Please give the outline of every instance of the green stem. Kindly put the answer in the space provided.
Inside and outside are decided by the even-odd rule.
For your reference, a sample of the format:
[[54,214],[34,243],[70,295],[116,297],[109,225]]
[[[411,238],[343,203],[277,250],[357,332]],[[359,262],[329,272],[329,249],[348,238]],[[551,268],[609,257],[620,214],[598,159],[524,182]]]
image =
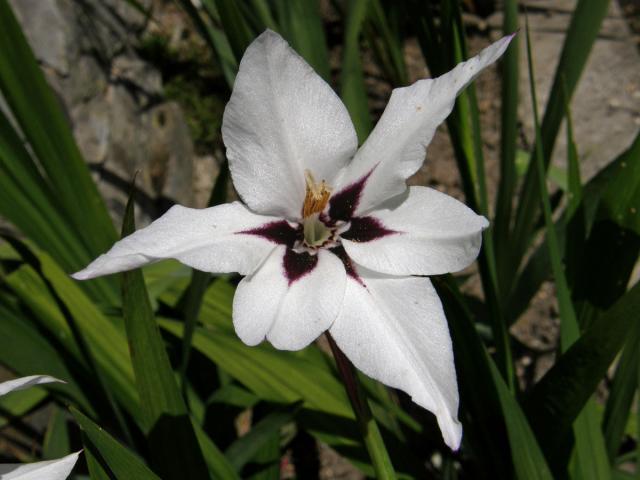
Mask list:
[[354,412],[367,450],[370,456],[376,475],[377,479],[395,479],[396,475],[376,422],[371,411],[365,395],[356,377],[353,366],[350,361],[339,348],[329,333],[325,332],[329,343]]

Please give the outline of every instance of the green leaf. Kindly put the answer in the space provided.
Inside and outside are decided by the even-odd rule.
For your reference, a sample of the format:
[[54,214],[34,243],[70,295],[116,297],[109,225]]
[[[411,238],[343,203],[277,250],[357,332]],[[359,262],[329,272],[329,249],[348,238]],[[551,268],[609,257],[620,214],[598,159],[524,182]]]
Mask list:
[[504,414],[515,469],[517,478],[529,480],[536,479],[553,479],[544,457],[528,422],[519,405],[513,397],[493,362],[489,360],[489,364]]
[[67,384],[54,384],[50,386],[52,391],[61,393],[65,398],[73,401],[89,412],[93,412],[90,402],[79,387],[66,365],[68,359],[60,352],[55,349],[50,339],[46,339],[35,327],[26,315],[20,315],[16,312],[0,304],[0,362],[21,376],[44,374],[65,380]]
[[465,380],[459,382],[460,404],[459,416],[464,428],[463,443],[473,446],[477,462],[482,466],[481,470],[491,472],[497,478],[509,478],[512,474],[511,456],[505,454],[509,449],[508,437],[504,421],[504,414],[485,349],[477,333],[471,312],[469,311],[454,279],[450,276],[434,277],[434,284],[443,303],[453,344],[457,377]]
[[202,3],[206,5],[214,2],[215,4],[231,48],[238,63],[248,46],[254,38],[254,35],[246,21],[240,8],[240,4],[233,0],[206,0]]
[[603,426],[608,454],[611,461],[615,460],[627,428],[636,391],[638,387],[638,366],[640,362],[640,323],[635,322],[626,342],[613,379],[606,405],[603,422]]
[[[546,239],[556,288],[560,314],[560,341],[561,351],[566,351],[580,336],[579,326],[565,274],[558,239],[553,221],[546,181],[545,168],[542,152],[541,137],[537,106],[537,99],[533,71],[533,67],[528,22],[526,32],[529,81],[536,139],[535,160],[538,169],[539,189],[546,229]],[[604,441],[593,402],[589,400],[574,422],[577,467],[580,478],[606,479],[610,477],[610,468],[604,445]],[[547,458],[557,458],[553,451],[547,451]]]
[[594,222],[583,250],[582,258],[589,258],[590,262],[581,262],[576,272],[574,295],[580,303],[580,319],[583,324],[587,324],[617,300],[625,291],[640,252],[640,215],[636,214],[640,206],[640,134],[631,146],[621,157],[621,161],[613,171],[607,186],[602,193],[596,212]]
[[85,446],[91,453],[94,459],[97,461],[104,471],[110,474],[108,478],[114,478],[118,480],[128,480],[134,478],[137,480],[161,480],[143,462],[140,458],[129,450],[78,410],[72,407],[70,408],[71,413],[80,427],[85,437]]
[[69,434],[66,411],[54,404],[43,442],[43,459],[50,460],[60,458],[67,455],[71,452]]
[[383,6],[380,0],[369,0],[367,17],[364,28],[367,41],[373,52],[380,67],[385,71],[385,75],[394,87],[406,86],[409,82],[404,57],[403,45],[404,39],[399,33],[402,28],[401,21],[403,12],[400,4],[387,3]]
[[[516,35],[502,59],[501,109],[500,160],[500,178],[496,200],[494,226],[497,251],[502,251],[501,247],[507,244],[512,213],[513,197],[517,182],[516,160],[518,131],[517,132],[518,117],[519,49],[519,35]],[[518,0],[505,0],[504,8],[503,34],[508,35],[518,30]]]
[[318,0],[309,0],[294,2],[275,0],[275,5],[278,16],[278,21],[280,28],[280,32],[296,52],[301,55],[324,80],[329,82],[331,78],[329,64],[329,58],[320,7]]
[[[635,181],[634,177],[626,174],[630,163],[640,161],[640,133],[629,148],[608,165],[591,178],[583,188],[582,201],[580,208],[584,214],[586,224],[584,229],[589,229],[594,222],[599,211],[599,205],[604,194],[609,191],[617,192],[617,183]],[[516,281],[514,289],[509,297],[506,310],[509,315],[509,323],[513,323],[527,307],[532,297],[538,290],[543,281],[547,279],[550,271],[550,265],[548,251],[546,244],[538,247],[532,255]],[[578,273],[573,263],[584,258],[583,247],[572,242],[571,247],[576,249],[575,255],[577,259],[568,258],[569,280],[573,283],[583,277],[598,281],[591,273]],[[555,224],[561,248],[567,243],[567,225],[569,221],[565,211],[562,216]],[[579,262],[579,265],[590,267],[591,263]],[[599,261],[602,252],[599,252],[594,260]],[[606,290],[612,287],[620,288],[614,285],[607,285]],[[561,252],[567,257],[566,252]],[[581,239],[580,244],[585,240]]]
[[97,369],[99,383],[111,390],[119,402],[136,418],[139,406],[137,393],[134,388],[133,371],[129,359],[126,338],[121,329],[109,320],[84,293],[77,283],[61,270],[59,266],[44,252],[30,245],[30,250],[33,255],[42,278],[30,267],[21,267],[7,277],[7,283],[24,304],[34,313],[46,329],[82,364],[88,363],[90,369]]
[[360,35],[367,12],[367,6],[370,0],[350,0],[347,4],[348,9],[344,37],[344,50],[342,62],[341,85],[341,96],[354,124],[360,144],[364,142],[373,126],[369,110],[367,92],[362,68],[360,48]]
[[[122,273],[123,311],[124,319],[137,388],[140,396],[142,421],[155,467],[165,479],[200,478],[207,478],[207,468],[183,399],[181,395],[161,336],[152,311],[141,270],[140,269]],[[123,223],[122,236],[126,236],[135,230],[134,221],[133,202],[131,197],[128,202]]]
[[572,424],[594,391],[625,342],[640,310],[640,283],[637,283],[607,311],[596,319],[593,323],[533,388],[525,402],[525,410],[541,446],[551,453],[566,439]]

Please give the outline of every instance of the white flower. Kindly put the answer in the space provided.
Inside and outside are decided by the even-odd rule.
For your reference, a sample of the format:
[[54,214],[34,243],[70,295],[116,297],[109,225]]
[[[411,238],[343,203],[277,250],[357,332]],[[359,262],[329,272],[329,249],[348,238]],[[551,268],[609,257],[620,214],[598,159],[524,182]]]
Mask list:
[[[0,464],[0,480],[63,480],[67,478],[71,472],[78,458],[80,452],[76,452],[59,459],[25,464]],[[52,377],[44,375],[34,375],[0,383],[0,396],[33,386],[62,381]]]
[[461,426],[457,419],[458,395],[451,341],[441,303],[427,276],[457,271],[469,265],[478,254],[487,220],[451,197],[427,187],[406,187],[406,179],[419,169],[436,128],[451,112],[457,94],[484,68],[501,56],[512,38],[507,36],[439,78],[422,80],[409,87],[396,89],[374,130],[360,149],[348,112],[336,94],[278,34],[267,30],[249,46],[240,64],[232,95],[224,113],[222,131],[234,184],[243,201],[201,210],[175,206],[151,225],[116,243],[111,250],[73,276],[81,280],[134,268],[171,257],[197,269],[215,273],[238,272],[245,276],[237,288],[233,304],[233,322],[238,336],[249,346],[268,340],[278,349],[301,350],[327,329],[343,352],[364,373],[390,386],[404,390],[417,403],[435,414],[447,445],[457,450],[461,439]]

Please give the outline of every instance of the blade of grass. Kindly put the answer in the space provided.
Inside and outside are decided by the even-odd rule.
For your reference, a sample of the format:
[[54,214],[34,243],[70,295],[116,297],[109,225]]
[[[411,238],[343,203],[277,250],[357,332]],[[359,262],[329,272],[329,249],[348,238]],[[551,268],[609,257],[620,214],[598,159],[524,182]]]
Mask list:
[[[49,184],[43,179],[38,168],[19,135],[3,112],[0,110],[0,213],[43,249],[47,250],[66,270],[72,270],[80,265],[85,264],[91,259],[89,252],[78,236],[74,234],[55,193],[51,189]],[[116,299],[113,283],[105,279],[86,287],[94,298],[111,301]]]
[[[517,109],[518,105],[519,59],[519,39],[517,35],[512,41],[510,48],[506,51],[502,59],[501,112],[500,161],[500,178],[496,200],[495,210],[494,227],[496,246],[496,251],[504,251],[503,247],[508,244],[508,235],[511,221],[513,197],[517,181],[516,168],[515,164],[518,133],[517,128],[518,124]],[[504,8],[503,35],[511,34],[518,29],[518,0],[505,0]],[[498,256],[497,261],[501,261],[506,257]],[[497,265],[498,271],[504,270],[501,265]],[[506,290],[504,285],[501,285],[501,291]]]
[[603,422],[603,427],[608,455],[611,462],[616,459],[624,436],[627,423],[632,411],[632,407],[638,386],[638,366],[640,362],[640,327],[636,324],[629,335],[615,373],[606,405]]
[[363,441],[368,453],[376,475],[377,479],[396,479],[396,474],[388,452],[377,424],[373,416],[366,396],[355,374],[355,368],[327,331],[325,334],[330,346],[339,372],[341,376],[359,426]]
[[525,416],[520,407],[512,395],[492,360],[489,359],[489,364],[504,414],[513,458],[513,462],[517,478],[524,480],[541,479],[554,479],[547,465],[538,443]]
[[[480,123],[475,87],[472,83],[457,99],[453,114],[448,120],[450,131],[458,132],[453,137],[459,167],[463,179],[467,178],[467,184],[465,188],[465,195],[472,208],[489,219],[488,200]],[[483,233],[483,247],[479,257],[480,275],[484,293],[489,307],[492,329],[496,346],[498,365],[511,391],[515,391],[515,378],[511,350],[510,337],[506,327],[498,281],[493,228],[491,224]],[[447,0],[442,5],[449,14],[450,31],[445,34],[453,46],[451,67],[467,58],[466,47],[459,3]],[[460,148],[456,149],[456,140],[460,141]],[[468,173],[462,174],[465,169]]]
[[582,335],[557,361],[554,365],[533,388],[526,400],[525,409],[541,445],[545,445],[545,450],[552,451],[565,439],[570,430],[572,424],[594,391],[625,342],[640,310],[640,283],[637,283],[608,310],[594,321]]
[[365,141],[373,126],[369,110],[367,92],[362,68],[360,48],[360,35],[366,17],[369,0],[350,0],[347,5],[347,10],[344,38],[344,48],[341,78],[341,96],[354,124],[360,145]]
[[114,478],[118,480],[128,480],[133,478],[141,480],[161,480],[158,476],[151,471],[139,458],[91,420],[75,408],[71,407],[70,411],[83,432],[86,447],[91,453],[93,458],[108,476],[105,478]]
[[203,3],[206,6],[213,3],[215,5],[228,40],[237,62],[241,59],[246,49],[254,38],[254,34],[247,23],[240,8],[239,3],[233,0],[204,0]]
[[68,455],[71,451],[66,412],[56,405],[54,405],[48,424],[46,432],[44,437],[42,449],[43,453],[42,455],[44,460],[51,460]]
[[[197,478],[208,478],[208,471],[184,402],[179,389],[157,325],[155,321],[142,275],[140,270],[122,273],[123,313],[135,378],[141,401],[141,413],[154,465],[165,479]],[[127,236],[135,230],[133,204],[131,197],[128,202],[123,222],[122,237]]]
[[[631,188],[629,184],[620,189],[621,183],[632,184],[636,179],[633,174],[627,174],[640,160],[640,134],[638,134],[631,146],[608,165],[597,173],[583,188],[581,209],[584,213],[586,225],[585,230],[591,229],[597,215],[601,214],[600,205],[604,195],[610,196],[609,205],[619,205],[615,210],[617,214],[623,213],[623,220],[632,206],[624,192]],[[509,298],[507,309],[510,324],[514,322],[526,308],[531,298],[538,290],[543,281],[547,279],[550,269],[547,245],[540,245],[532,255],[515,282],[515,287]],[[556,224],[561,247],[566,244],[568,218],[563,214]],[[572,274],[571,278],[586,276],[592,278],[593,274],[589,273],[585,274],[581,273],[576,275]],[[606,217],[613,218],[609,212]],[[608,206],[606,211],[612,211]]]
[[399,4],[393,3],[382,5],[381,0],[370,0],[365,27],[366,38],[373,50],[379,63],[385,72],[386,76],[395,87],[408,85],[408,79],[403,50],[403,39],[399,34],[397,24],[392,29],[392,21],[397,19],[403,12],[398,12]]
[[113,405],[116,410],[120,404],[125,407],[133,417],[137,418],[139,402],[133,381],[133,372],[127,357],[126,339],[117,326],[108,320],[72,279],[45,253],[30,245],[30,250],[36,258],[34,265],[38,272],[26,265],[13,272],[6,279],[7,284],[26,307],[33,312],[40,323],[66,350],[75,360],[95,372],[94,376],[102,386],[108,398],[112,391],[119,405]]
[[55,349],[51,341],[43,336],[26,317],[0,304],[0,363],[22,376],[27,376],[37,374],[44,374],[65,380],[67,384],[57,384],[53,385],[54,390],[62,393],[66,399],[73,401],[89,412],[94,413],[90,402],[78,385],[66,364],[69,360],[64,358],[64,354]]
[[[535,160],[538,170],[539,189],[546,230],[546,240],[555,282],[560,314],[560,341],[561,351],[565,352],[580,336],[580,331],[569,288],[564,271],[557,235],[554,227],[546,182],[546,174],[542,151],[540,128],[537,106],[537,99],[535,86],[528,20],[527,18],[526,33],[527,61],[529,77],[529,84],[534,120],[536,144],[535,153]],[[577,464],[580,474],[580,478],[605,479],[610,478],[610,468],[604,445],[604,440],[598,422],[594,404],[589,400],[576,419],[574,425]],[[546,451],[547,458],[554,458],[554,451]],[[579,185],[579,172],[575,172],[576,179]],[[572,168],[577,169],[577,162],[572,162],[576,165]]]
[[325,81],[329,82],[331,79],[325,34],[318,0],[308,0],[296,2],[277,0],[275,4],[280,28],[283,35],[290,43],[293,49],[301,55]]
[[453,344],[457,377],[465,380],[459,382],[460,400],[460,409],[459,416],[464,428],[463,445],[472,445],[479,465],[482,471],[489,471],[497,478],[508,478],[512,476],[513,465],[510,455],[504,455],[510,449],[503,408],[497,390],[486,352],[475,326],[474,318],[459,290],[458,286],[451,275],[434,278],[434,283],[443,302]]

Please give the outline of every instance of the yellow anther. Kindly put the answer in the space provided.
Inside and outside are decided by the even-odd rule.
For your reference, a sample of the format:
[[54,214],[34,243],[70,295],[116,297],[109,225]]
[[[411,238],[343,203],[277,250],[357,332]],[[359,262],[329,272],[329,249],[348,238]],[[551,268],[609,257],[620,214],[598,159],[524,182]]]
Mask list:
[[305,218],[316,213],[321,213],[327,205],[331,194],[331,190],[323,179],[320,183],[316,183],[312,174],[309,170],[305,170],[306,192],[302,212],[304,218]]

